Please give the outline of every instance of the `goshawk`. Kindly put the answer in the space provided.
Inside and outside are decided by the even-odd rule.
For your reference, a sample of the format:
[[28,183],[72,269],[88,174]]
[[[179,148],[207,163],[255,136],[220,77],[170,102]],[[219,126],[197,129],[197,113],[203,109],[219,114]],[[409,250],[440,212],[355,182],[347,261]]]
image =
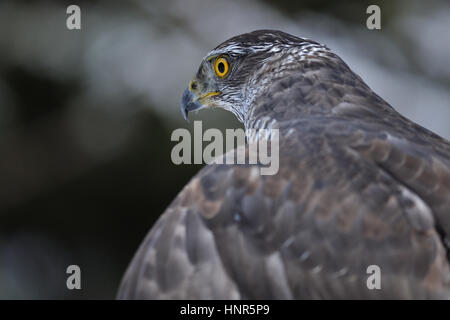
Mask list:
[[[219,107],[231,111],[248,129],[279,129],[279,172],[274,175],[259,175],[258,165],[238,165],[216,164],[207,165],[188,183],[154,225],[137,252],[121,283],[118,298],[183,299],[286,299],[383,298],[450,298],[449,240],[450,230],[450,142],[402,116],[374,92],[335,54],[324,45],[278,31],[260,30],[231,38],[215,48],[205,57],[183,96],[182,109],[184,117],[190,111],[208,107]],[[369,266],[378,266],[381,276],[381,288],[372,290],[367,284]]]

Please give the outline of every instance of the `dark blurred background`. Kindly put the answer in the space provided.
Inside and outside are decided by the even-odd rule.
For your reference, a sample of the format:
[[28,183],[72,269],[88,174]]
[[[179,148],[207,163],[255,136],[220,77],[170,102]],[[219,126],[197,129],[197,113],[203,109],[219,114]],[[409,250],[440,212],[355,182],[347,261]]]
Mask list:
[[[90,298],[95,299],[113,298],[122,275],[145,234],[186,182],[201,166],[172,164],[170,134],[175,128],[193,126],[184,122],[179,111],[180,96],[205,54],[219,43],[234,35],[262,28],[278,29],[324,43],[337,53],[380,95],[406,116],[448,139],[450,135],[450,3],[446,1],[267,1],[162,0],[158,1],[33,1],[1,0],[0,5],[0,299]],[[232,115],[220,110],[201,112],[190,119],[204,119],[204,127],[240,127]],[[67,290],[65,269],[72,264],[80,265],[82,274],[82,290]],[[366,29],[366,9],[369,4],[378,4],[381,8],[382,30]],[[70,3],[81,6],[81,30],[68,30],[66,8]]]

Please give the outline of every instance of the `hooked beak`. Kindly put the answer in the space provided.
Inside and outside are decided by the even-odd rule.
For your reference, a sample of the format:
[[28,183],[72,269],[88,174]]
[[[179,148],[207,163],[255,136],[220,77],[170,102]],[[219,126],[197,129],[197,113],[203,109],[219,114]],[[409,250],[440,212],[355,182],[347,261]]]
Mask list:
[[219,92],[210,92],[199,96],[190,90],[189,86],[184,91],[181,104],[181,112],[185,120],[189,122],[188,117],[188,113],[192,111],[198,110],[204,107],[206,102],[208,106],[208,98],[222,94]]
[[181,111],[183,116],[185,120],[189,122],[188,118],[188,114],[189,112],[197,110],[201,108],[202,106],[197,100],[194,94],[188,89],[190,88],[186,88],[183,95],[181,105]]

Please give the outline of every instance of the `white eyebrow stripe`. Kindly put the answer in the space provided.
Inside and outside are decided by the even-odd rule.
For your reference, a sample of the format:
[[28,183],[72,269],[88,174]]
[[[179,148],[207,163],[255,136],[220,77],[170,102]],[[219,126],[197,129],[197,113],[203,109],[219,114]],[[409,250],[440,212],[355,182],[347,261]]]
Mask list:
[[300,53],[300,55],[316,54],[320,55],[320,52],[329,51],[329,50],[325,45],[308,42],[308,40],[304,38],[305,42],[288,42],[284,43],[278,42],[263,42],[257,45],[249,46],[235,42],[230,42],[227,46],[216,49],[211,51],[205,58],[205,59],[222,54],[234,54],[239,55],[255,53],[262,52],[266,51],[271,53],[275,53],[279,52],[283,50],[293,50],[293,53]]

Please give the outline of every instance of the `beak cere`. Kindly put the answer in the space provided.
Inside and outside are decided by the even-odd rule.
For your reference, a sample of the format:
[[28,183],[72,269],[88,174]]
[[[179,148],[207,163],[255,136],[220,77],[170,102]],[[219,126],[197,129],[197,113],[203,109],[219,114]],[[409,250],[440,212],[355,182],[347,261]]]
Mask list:
[[188,121],[188,114],[189,112],[197,110],[201,108],[203,106],[198,102],[196,101],[195,96],[189,89],[190,88],[186,88],[186,90],[185,90],[182,98],[181,109],[182,114],[185,120]]

